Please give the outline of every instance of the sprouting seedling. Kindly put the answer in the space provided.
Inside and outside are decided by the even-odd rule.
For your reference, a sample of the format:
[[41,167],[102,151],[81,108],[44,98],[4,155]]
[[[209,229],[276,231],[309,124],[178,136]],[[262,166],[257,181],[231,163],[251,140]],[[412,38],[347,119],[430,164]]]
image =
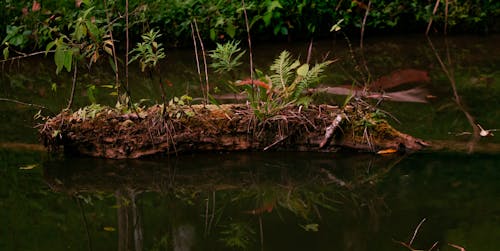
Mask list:
[[494,136],[493,131],[497,131],[500,129],[485,129],[479,124],[476,125],[479,127],[480,131],[480,136],[485,137],[490,136]]

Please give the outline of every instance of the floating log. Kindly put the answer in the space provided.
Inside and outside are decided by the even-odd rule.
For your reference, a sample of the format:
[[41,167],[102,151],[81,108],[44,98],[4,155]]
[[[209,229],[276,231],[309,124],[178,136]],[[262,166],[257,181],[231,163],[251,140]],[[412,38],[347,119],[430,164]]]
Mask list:
[[395,130],[372,108],[358,104],[347,105],[343,108],[329,105],[288,106],[273,112],[272,115],[258,117],[251,106],[240,104],[210,105],[179,105],[171,104],[165,107],[159,105],[133,112],[122,112],[116,109],[97,105],[86,107],[74,112],[64,111],[54,117],[47,120],[40,128],[41,139],[48,150],[57,150],[62,146],[65,151],[91,156],[116,159],[133,158],[156,154],[169,154],[183,152],[216,151],[311,151],[333,152],[346,149],[374,152],[385,149],[393,149],[397,151],[419,151],[426,143],[421,140]]

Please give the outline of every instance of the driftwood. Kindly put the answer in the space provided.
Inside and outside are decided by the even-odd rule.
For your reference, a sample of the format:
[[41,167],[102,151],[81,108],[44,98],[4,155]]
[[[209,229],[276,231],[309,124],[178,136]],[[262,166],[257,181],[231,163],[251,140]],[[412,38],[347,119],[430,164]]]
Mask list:
[[168,154],[182,152],[215,151],[316,151],[333,152],[345,148],[373,152],[385,149],[392,149],[396,151],[419,151],[426,143],[409,135],[397,131],[384,120],[375,117],[372,108],[354,104],[341,109],[337,106],[323,105],[304,107],[291,106],[283,108],[271,116],[258,119],[251,107],[241,104],[230,104],[228,105],[172,105],[165,107],[159,105],[132,113],[123,113],[111,108],[103,107],[88,107],[73,113],[65,111],[54,117],[47,120],[39,129],[43,143],[49,150],[55,150],[63,146],[65,151],[91,156],[117,159],[132,158],[162,153]]

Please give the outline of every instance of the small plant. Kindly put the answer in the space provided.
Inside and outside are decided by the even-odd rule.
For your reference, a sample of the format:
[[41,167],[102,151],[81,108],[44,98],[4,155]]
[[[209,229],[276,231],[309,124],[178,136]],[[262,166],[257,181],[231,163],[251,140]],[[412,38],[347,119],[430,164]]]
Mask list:
[[259,101],[255,100],[252,102],[262,102],[255,107],[261,107],[260,112],[266,114],[271,115],[289,105],[302,105],[307,106],[312,100],[311,96],[304,95],[303,91],[315,84],[321,79],[321,75],[327,66],[333,62],[329,60],[316,64],[312,67],[308,64],[301,64],[299,60],[293,60],[290,53],[287,51],[283,51],[270,67],[270,70],[274,73],[269,76],[261,74],[260,80],[267,83],[265,95],[261,95]]
[[142,73],[147,69],[153,69],[157,67],[158,62],[166,56],[162,47],[162,43],[157,43],[156,41],[161,35],[158,31],[150,30],[149,32],[142,35],[143,42],[137,43],[136,47],[128,54],[134,55],[129,62],[129,64],[139,59],[139,61]]
[[222,45],[218,43],[216,49],[211,51],[209,55],[213,61],[210,66],[218,73],[235,71],[234,70],[241,64],[240,59],[244,55],[246,51],[241,51],[241,48],[238,47],[240,42],[238,41],[231,41]]
[[[293,60],[290,52],[284,50],[270,67],[272,74],[267,75],[256,69],[257,78],[238,81],[234,84],[243,88],[256,112],[257,116],[262,116],[271,115],[289,105],[303,105],[307,106],[312,100],[310,97],[303,94],[304,90],[319,82],[322,74],[327,66],[334,61],[329,60],[316,64],[311,67],[308,63],[303,64],[298,60]],[[212,51],[211,56],[215,61],[212,65],[216,72],[228,72],[232,71],[240,64],[238,61],[244,52],[233,57],[233,55],[241,51],[238,47],[239,42],[231,42],[224,45],[218,45],[216,50]],[[252,94],[256,91],[256,95]]]
[[156,71],[160,78],[159,83],[162,99],[163,103],[166,103],[166,94],[164,89],[160,71],[158,67],[158,62],[166,57],[164,50],[161,43],[155,42],[161,35],[159,31],[151,30],[149,32],[142,35],[143,42],[137,43],[136,47],[128,54],[134,55],[129,62],[129,64],[139,59],[139,61],[142,73],[147,69],[149,73],[151,80],[153,80],[153,71]]
[[220,241],[221,241],[228,247],[235,249],[248,249],[254,240],[255,235],[255,231],[248,224],[244,222],[235,222],[224,226],[220,233],[222,237],[221,237]]

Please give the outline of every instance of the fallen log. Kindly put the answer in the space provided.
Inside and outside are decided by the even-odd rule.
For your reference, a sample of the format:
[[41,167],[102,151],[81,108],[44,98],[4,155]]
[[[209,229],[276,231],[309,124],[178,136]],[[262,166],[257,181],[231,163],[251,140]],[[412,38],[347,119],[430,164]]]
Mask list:
[[251,107],[243,104],[227,104],[225,105],[170,105],[166,107],[159,105],[133,112],[122,112],[116,109],[97,105],[82,108],[75,112],[64,111],[40,125],[40,133],[43,144],[50,150],[56,150],[63,147],[65,151],[89,156],[118,159],[139,157],[156,154],[167,154],[183,152],[214,151],[312,151],[333,152],[344,148],[372,152],[387,149],[398,151],[419,151],[426,143],[421,140],[395,130],[370,107],[357,104],[348,105],[343,108],[329,105],[293,106],[284,107],[271,115],[258,118]]

